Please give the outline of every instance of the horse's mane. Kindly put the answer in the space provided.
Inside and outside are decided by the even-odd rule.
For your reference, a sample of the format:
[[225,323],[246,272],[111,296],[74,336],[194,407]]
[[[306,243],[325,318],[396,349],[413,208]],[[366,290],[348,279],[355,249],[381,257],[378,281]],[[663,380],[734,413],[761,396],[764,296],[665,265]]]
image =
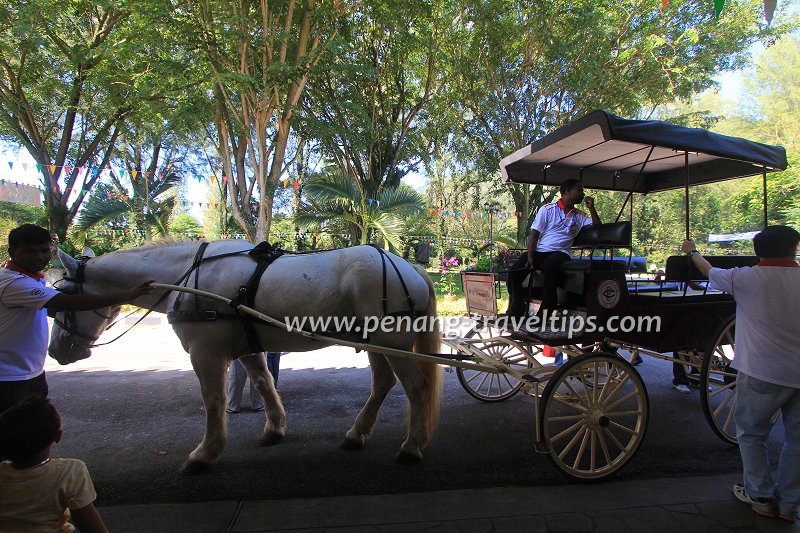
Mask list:
[[171,247],[191,243],[199,244],[206,241],[191,238],[179,239],[171,236],[167,236],[149,241],[144,243],[138,247],[122,249],[115,252],[117,254],[131,253],[144,251],[152,248],[165,247]]

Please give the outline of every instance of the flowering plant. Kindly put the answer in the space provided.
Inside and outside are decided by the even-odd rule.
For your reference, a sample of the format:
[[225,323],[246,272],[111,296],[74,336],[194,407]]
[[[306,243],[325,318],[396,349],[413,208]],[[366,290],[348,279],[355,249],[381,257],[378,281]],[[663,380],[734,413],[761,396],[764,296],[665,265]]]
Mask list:
[[458,274],[459,263],[457,257],[444,258],[443,256],[440,260],[440,282],[437,286],[443,290],[445,294],[454,294],[456,285],[456,277]]

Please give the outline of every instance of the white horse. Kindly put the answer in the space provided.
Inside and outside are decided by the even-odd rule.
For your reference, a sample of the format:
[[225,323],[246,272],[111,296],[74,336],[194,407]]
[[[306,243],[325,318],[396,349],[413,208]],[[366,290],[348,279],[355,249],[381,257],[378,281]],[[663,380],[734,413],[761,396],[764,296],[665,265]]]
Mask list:
[[[352,317],[360,319],[410,311],[413,304],[418,315],[427,316],[429,325],[436,325],[436,302],[432,283],[424,270],[368,245],[317,253],[281,256],[263,272],[253,308],[276,319],[311,317]],[[173,323],[173,328],[189,355],[200,384],[206,413],[206,425],[204,438],[180,468],[183,474],[200,473],[217,460],[227,441],[225,376],[229,363],[239,355],[251,380],[264,399],[267,421],[258,444],[273,445],[285,435],[284,410],[263,356],[249,344],[241,322],[228,318]],[[346,436],[343,448],[361,449],[372,432],[382,402],[399,378],[408,398],[408,433],[396,457],[399,462],[416,462],[422,458],[421,450],[429,443],[438,415],[442,379],[440,365],[370,352],[372,392]],[[59,250],[59,256],[69,276],[59,287],[68,292],[100,293],[134,286],[149,280],[172,285],[191,269],[200,242],[180,242],[125,250],[87,259],[79,270],[79,262]],[[188,286],[232,298],[254,273],[256,261],[246,253],[253,246],[243,241],[219,241],[210,243],[204,253],[205,261],[188,275]],[[49,352],[63,364],[88,357],[94,342],[118,312],[118,308],[76,313],[58,313],[53,327]],[[185,312],[214,311],[219,316],[235,314],[233,308],[212,300],[179,293],[156,290],[134,304],[163,313],[177,309]],[[421,331],[374,331],[368,340],[372,345],[424,353],[439,352],[440,334],[435,326]],[[254,325],[262,351],[309,351],[326,346],[322,342],[260,323]],[[211,258],[225,253],[231,256]]]

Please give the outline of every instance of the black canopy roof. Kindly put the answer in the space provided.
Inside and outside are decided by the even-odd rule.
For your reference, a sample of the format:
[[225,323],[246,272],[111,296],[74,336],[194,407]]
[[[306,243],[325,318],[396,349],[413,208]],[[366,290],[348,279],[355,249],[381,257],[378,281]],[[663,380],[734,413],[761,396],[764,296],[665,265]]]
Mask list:
[[[504,179],[518,183],[557,185],[569,177],[581,180],[586,188],[631,191],[645,193],[684,187],[687,179],[685,161],[688,152],[689,183],[693,185],[744,177],[787,169],[786,150],[780,146],[772,146],[710,132],[703,129],[682,127],[660,121],[628,120],[599,110],[578,119],[504,158],[499,162]],[[644,164],[644,172],[636,180]]]

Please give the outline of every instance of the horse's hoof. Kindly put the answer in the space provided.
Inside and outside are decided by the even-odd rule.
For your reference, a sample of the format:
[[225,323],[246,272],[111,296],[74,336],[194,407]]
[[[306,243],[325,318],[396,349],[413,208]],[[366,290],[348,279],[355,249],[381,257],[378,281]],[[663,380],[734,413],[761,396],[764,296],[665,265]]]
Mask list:
[[205,472],[210,468],[210,464],[194,460],[188,460],[180,467],[179,472],[184,475],[196,475],[201,474]]
[[402,465],[416,465],[421,461],[421,457],[401,450],[397,454],[395,457],[395,463]]
[[345,438],[345,439],[340,446],[340,449],[345,450],[352,451],[356,451],[360,450],[364,448],[364,443],[361,441],[353,439]]
[[265,434],[260,437],[258,441],[258,446],[272,446],[277,444],[283,439],[283,435],[276,433],[268,433],[270,434]]

